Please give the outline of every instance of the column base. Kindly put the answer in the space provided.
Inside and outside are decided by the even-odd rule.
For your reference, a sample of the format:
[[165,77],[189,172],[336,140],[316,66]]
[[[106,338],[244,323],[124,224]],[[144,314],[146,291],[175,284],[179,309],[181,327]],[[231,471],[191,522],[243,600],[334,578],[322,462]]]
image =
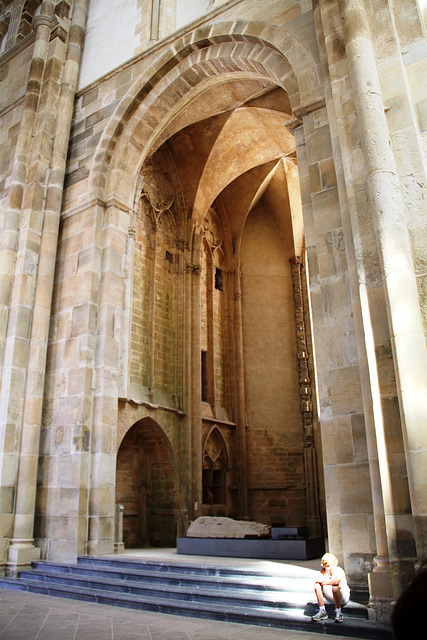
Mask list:
[[123,542],[119,543],[114,543],[114,554],[120,554],[125,552],[125,546]]
[[371,597],[369,601],[368,608],[368,619],[371,621],[384,623],[389,625],[391,621],[391,616],[393,608],[393,600],[388,598],[376,597]]
[[6,564],[6,575],[13,577],[17,576],[20,569],[31,567],[32,562],[41,558],[41,550],[34,546],[34,540],[11,540],[9,549],[8,550],[8,558]]
[[377,567],[368,575],[368,579],[370,596],[368,607],[368,614],[370,620],[379,622],[390,623],[392,608],[392,604],[394,599],[390,569],[388,561],[378,558],[373,559],[377,563]]

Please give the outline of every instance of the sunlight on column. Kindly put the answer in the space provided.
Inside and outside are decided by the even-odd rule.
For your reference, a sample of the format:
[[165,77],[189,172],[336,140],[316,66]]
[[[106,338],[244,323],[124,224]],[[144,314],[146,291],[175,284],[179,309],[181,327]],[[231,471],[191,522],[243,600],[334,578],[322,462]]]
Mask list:
[[361,284],[360,289],[360,298],[364,332],[370,381],[370,386],[372,398],[376,440],[384,505],[385,515],[393,514],[393,506],[391,482],[387,457],[382,410],[375,351],[375,347],[370,316],[368,296],[365,285]]

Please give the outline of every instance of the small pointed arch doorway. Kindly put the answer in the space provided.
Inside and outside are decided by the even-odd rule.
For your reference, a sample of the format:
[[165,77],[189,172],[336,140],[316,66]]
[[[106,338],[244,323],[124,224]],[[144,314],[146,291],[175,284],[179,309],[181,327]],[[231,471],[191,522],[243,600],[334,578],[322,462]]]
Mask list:
[[215,512],[222,512],[222,515],[228,515],[227,504],[227,473],[230,469],[230,465],[229,454],[226,442],[218,426],[214,425],[205,432],[203,439],[203,469],[202,473],[203,491],[203,504],[208,514],[213,513],[212,508],[216,508]]
[[175,464],[172,450],[169,440],[160,425],[151,418],[145,418],[135,423],[127,432],[120,445],[117,455],[116,480],[116,504],[123,504],[123,541],[126,548],[138,548],[154,546],[174,546],[176,537],[175,480]]

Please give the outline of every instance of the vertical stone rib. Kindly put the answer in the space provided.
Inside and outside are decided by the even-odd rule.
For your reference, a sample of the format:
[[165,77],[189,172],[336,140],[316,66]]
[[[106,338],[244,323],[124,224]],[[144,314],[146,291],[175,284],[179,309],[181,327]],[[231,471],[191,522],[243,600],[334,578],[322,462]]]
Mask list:
[[[185,461],[182,466],[182,481],[185,486],[184,497],[185,505],[189,519],[192,520],[193,498],[193,485],[191,476],[192,464],[193,438],[192,413],[193,409],[192,400],[192,364],[194,359],[192,339],[192,283],[191,252],[189,248],[189,242],[186,238],[182,248],[182,266],[184,277],[184,298],[183,302],[184,320],[184,347],[183,354],[184,360],[183,383],[183,404],[182,409],[186,413],[187,417],[186,429],[184,430],[183,443],[183,448]],[[185,234],[191,234],[185,228]],[[189,482],[184,480],[190,476]]]
[[153,223],[154,227],[153,236],[153,256],[151,268],[151,276],[148,313],[149,321],[148,351],[149,355],[148,372],[148,380],[149,398],[152,403],[154,400],[155,371],[155,340],[156,308],[155,301],[157,262],[157,229],[158,223],[153,213]]
[[201,288],[200,279],[201,273],[200,258],[202,234],[195,231],[193,239],[192,264],[187,266],[191,273],[191,322],[192,326],[191,333],[191,407],[192,461],[192,495],[191,516],[193,520],[201,515],[202,493],[202,425],[201,402],[202,395],[201,390],[201,323],[200,304]]
[[213,294],[213,286],[214,270],[213,257],[211,254],[206,263],[207,269],[206,287],[207,307],[207,350],[208,382],[208,395],[207,400],[211,406],[214,415],[215,417],[216,393],[215,362],[214,333],[214,317]]
[[404,222],[403,203],[394,157],[390,146],[388,129],[367,17],[363,4],[356,0],[339,0],[347,56],[367,174],[372,213],[375,227],[392,342],[395,370],[397,379],[410,493],[418,558],[424,558],[427,553],[427,497],[420,487],[424,486],[427,455],[427,432],[425,428],[427,421],[427,353],[415,274],[413,265],[408,231]]
[[154,41],[159,39],[160,13],[160,4],[161,0],[152,0],[151,22],[150,31],[150,40]]
[[15,516],[13,532],[8,558],[8,564],[13,573],[13,567],[28,561],[28,556],[34,555],[33,534],[36,495],[34,489],[29,494],[29,488],[36,488],[38,460],[46,359],[57,246],[67,151],[78,73],[81,45],[86,15],[87,0],[77,0],[74,7],[66,59],[63,71],[63,78],[56,116],[56,123],[47,188],[35,292],[29,351],[27,376],[21,435],[21,445],[16,490]]
[[245,393],[244,363],[243,340],[243,324],[241,282],[240,264],[234,271],[235,276],[234,289],[234,320],[236,349],[235,349],[237,389],[237,428],[238,460],[238,473],[239,517],[243,519],[249,519],[249,506],[247,472],[247,432]]

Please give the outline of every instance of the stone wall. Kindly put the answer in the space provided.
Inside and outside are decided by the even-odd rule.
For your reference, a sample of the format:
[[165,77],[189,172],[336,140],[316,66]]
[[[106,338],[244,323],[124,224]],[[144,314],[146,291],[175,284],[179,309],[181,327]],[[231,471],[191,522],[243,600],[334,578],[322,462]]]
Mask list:
[[[113,550],[116,491],[117,454],[128,433],[132,439],[143,421],[141,456],[148,459],[167,451],[171,485],[156,495],[158,524],[172,535],[177,524],[206,512],[202,485],[205,444],[212,462],[227,471],[225,508],[237,517],[276,521],[326,516],[330,551],[338,555],[353,583],[366,584],[368,573],[373,604],[379,608],[400,592],[425,550],[425,417],[426,361],[425,338],[425,91],[423,85],[427,55],[424,27],[415,0],[396,2],[341,0],[269,2],[238,0],[220,4],[177,34],[148,42],[149,19],[144,2],[131,5],[141,16],[134,35],[140,42],[117,68],[98,69],[75,90],[86,2],[59,3],[66,13],[56,16],[54,4],[45,0],[44,14],[34,20],[34,31],[0,59],[2,224],[1,251],[2,392],[1,419],[2,563],[15,567],[37,555],[32,536],[46,557],[65,559],[80,553],[105,553]],[[308,282],[303,312],[307,331],[296,321],[290,261],[297,259]],[[154,160],[162,160],[163,187],[153,194],[146,172]],[[119,469],[119,485],[134,478],[138,464],[129,458]],[[172,4],[161,3],[167,10],[157,23],[159,38],[172,27]],[[322,458],[323,473],[316,469],[316,451]],[[87,56],[93,55],[88,35]],[[115,34],[123,37],[124,22]]]

